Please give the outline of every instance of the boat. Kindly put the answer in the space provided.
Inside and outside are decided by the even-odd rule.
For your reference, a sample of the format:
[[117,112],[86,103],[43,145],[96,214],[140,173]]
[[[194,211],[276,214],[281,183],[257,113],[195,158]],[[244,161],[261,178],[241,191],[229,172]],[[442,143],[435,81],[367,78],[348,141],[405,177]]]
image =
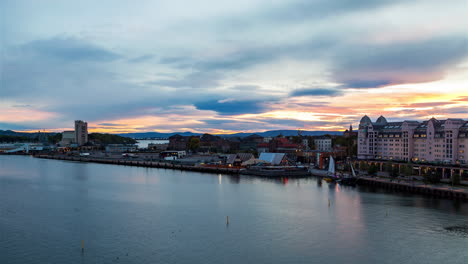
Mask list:
[[329,165],[327,174],[324,178],[324,181],[328,182],[326,183],[331,183],[339,181],[339,179],[336,175],[335,166],[335,162],[333,157],[331,156],[330,155]]
[[240,170],[239,173],[246,175],[251,175],[267,177],[306,177],[311,176],[306,167],[300,166],[252,166],[245,169]]
[[357,175],[356,174],[353,166],[351,162],[349,162],[350,165],[351,175],[347,175],[340,180],[340,184],[345,185],[351,186],[355,186],[358,179]]

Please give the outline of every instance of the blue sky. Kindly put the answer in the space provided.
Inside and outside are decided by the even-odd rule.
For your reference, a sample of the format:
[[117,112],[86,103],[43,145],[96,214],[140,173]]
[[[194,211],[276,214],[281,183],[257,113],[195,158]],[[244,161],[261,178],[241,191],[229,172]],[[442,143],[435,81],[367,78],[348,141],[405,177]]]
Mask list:
[[389,120],[459,117],[468,118],[468,18],[467,0],[424,0],[406,1],[348,0],[268,1],[264,0],[216,1],[55,1],[48,0],[38,1],[5,0],[0,3],[1,74],[0,79],[0,129],[36,130],[43,129],[56,131],[71,128],[75,118],[88,121],[92,130],[112,132],[159,131],[190,131],[214,133],[282,129],[338,130],[358,121],[365,114],[376,117],[383,113]]

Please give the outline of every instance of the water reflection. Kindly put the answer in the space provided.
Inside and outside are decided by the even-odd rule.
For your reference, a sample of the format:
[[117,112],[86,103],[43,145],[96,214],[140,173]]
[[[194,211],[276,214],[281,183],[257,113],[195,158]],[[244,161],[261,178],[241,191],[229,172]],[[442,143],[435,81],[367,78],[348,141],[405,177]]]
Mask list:
[[[442,200],[366,187],[351,187],[325,183],[315,178],[296,179],[292,178],[267,179],[250,176],[208,174],[183,171],[42,160],[26,157],[0,157],[0,245],[0,263],[176,263],[399,263],[464,263],[468,257],[466,236],[459,235],[467,225],[468,205],[460,201]],[[80,240],[85,240],[85,255],[80,254]],[[226,216],[230,216],[229,228],[226,228]]]

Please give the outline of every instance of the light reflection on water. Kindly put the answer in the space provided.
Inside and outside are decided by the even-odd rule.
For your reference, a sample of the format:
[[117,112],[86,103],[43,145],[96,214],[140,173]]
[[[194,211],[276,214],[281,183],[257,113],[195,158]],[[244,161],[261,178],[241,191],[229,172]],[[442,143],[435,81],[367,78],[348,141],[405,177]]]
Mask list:
[[[314,178],[302,179],[264,179],[255,177],[194,173],[193,172],[47,160],[18,156],[0,156],[0,263],[255,263],[466,263],[468,238],[463,232],[463,227],[468,225],[468,205],[464,202],[426,198],[421,196],[397,193],[366,187],[350,187],[323,183]],[[81,240],[85,241],[85,254],[81,255]],[[230,220],[226,226],[226,215]]]

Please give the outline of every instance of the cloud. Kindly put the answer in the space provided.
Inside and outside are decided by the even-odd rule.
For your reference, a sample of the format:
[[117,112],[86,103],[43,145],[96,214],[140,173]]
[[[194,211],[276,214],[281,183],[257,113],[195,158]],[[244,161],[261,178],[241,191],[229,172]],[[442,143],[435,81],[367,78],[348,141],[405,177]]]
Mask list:
[[297,96],[339,96],[344,95],[342,91],[338,89],[322,88],[307,88],[303,89],[298,89],[293,91],[293,92],[289,95],[294,97]]
[[255,91],[261,89],[261,86],[255,85],[236,85],[228,88],[235,91],[242,91],[240,92],[251,91]]
[[263,101],[239,101],[233,100],[222,102],[218,100],[210,101],[199,102],[194,104],[197,109],[202,110],[209,110],[214,111],[222,115],[235,115],[242,114],[261,113],[267,109]]
[[15,104],[17,105],[12,105],[12,107],[19,108],[28,108],[33,106],[29,104]]
[[123,124],[111,123],[101,123],[97,125],[102,126],[108,126],[113,127],[120,126],[124,126]]
[[12,122],[0,122],[0,130],[23,130],[38,129],[37,127],[31,126],[27,124],[20,124]]
[[273,20],[277,20],[279,19],[287,21],[321,20],[322,20],[330,16],[338,16],[346,13],[361,12],[364,10],[369,10],[398,3],[402,1],[382,0],[377,1],[373,0],[344,0],[338,1],[316,0],[303,0],[299,1],[295,1],[292,3],[288,3],[272,10],[266,11],[264,17]]
[[468,106],[458,106],[460,107],[456,107],[446,108],[444,112],[450,114],[462,114],[467,115],[468,113]]
[[208,72],[198,71],[196,72],[190,73],[181,78],[165,79],[158,80],[147,82],[148,85],[153,85],[169,87],[178,88],[214,88],[218,86],[223,76],[220,72]]
[[345,85],[346,85],[346,88],[377,88],[382,87],[388,85],[390,85],[392,82],[388,80],[360,80],[357,79],[353,80],[348,80]]
[[417,107],[415,108],[422,107],[438,107],[446,105],[451,104],[451,102],[444,102],[440,101],[442,102],[431,102],[417,103],[413,103],[405,105],[405,107]]
[[133,63],[140,63],[150,61],[154,58],[154,55],[147,54],[145,55],[144,55],[127,60],[128,62]]
[[456,99],[451,101],[462,102],[467,102],[468,100],[468,96],[461,96]]
[[347,47],[347,49],[339,50],[337,55],[334,59],[334,77],[336,81],[343,83],[343,86],[351,88],[373,88],[393,84],[426,82],[438,80],[442,78],[447,68],[455,65],[468,56],[468,50],[466,46],[467,37],[456,36],[458,37],[430,39],[411,43],[389,44],[381,45],[375,44],[371,44]]
[[[464,7],[464,0],[452,1],[448,5],[431,0],[414,2],[385,0],[294,0],[288,1],[242,0],[235,3],[219,1],[211,4],[186,3],[184,10],[178,9],[171,1],[152,9],[155,4],[139,5],[116,4],[110,8],[115,12],[108,12],[108,7],[102,4],[93,5],[93,12],[86,12],[86,18],[67,7],[54,5],[54,9],[23,4],[9,6],[4,29],[6,45],[1,45],[2,60],[0,96],[8,106],[52,113],[53,117],[41,119],[37,126],[62,127],[76,119],[83,119],[107,128],[126,122],[135,128],[148,129],[210,128],[247,129],[251,127],[272,129],[284,127],[342,124],[349,114],[372,113],[393,108],[434,108],[429,111],[416,109],[414,116],[454,110],[453,116],[463,116],[464,107],[457,109],[467,98],[449,99],[464,93],[463,88],[453,88],[450,81],[431,98],[416,97],[416,93],[436,89],[414,84],[404,88],[392,87],[396,92],[387,90],[390,85],[433,81],[453,77],[467,57],[466,38],[466,26],[459,14],[450,21],[453,11]],[[3,122],[21,124],[16,115],[4,114]],[[239,120],[238,114],[252,114],[252,122]],[[88,11],[91,2],[85,2],[77,8]],[[182,117],[194,111],[200,114],[189,119]],[[410,110],[395,111],[391,115],[409,114]],[[458,84],[466,79],[463,73],[456,76]],[[205,121],[217,118],[224,119],[218,123]],[[308,120],[316,119],[325,120],[323,124]],[[337,118],[327,118],[326,114],[334,114]],[[446,106],[440,102],[448,97]],[[190,11],[197,7],[196,16]],[[145,119],[149,116],[165,118]]]
[[115,53],[85,41],[84,40],[71,37],[55,37],[53,38],[32,41],[19,47],[21,51],[30,52],[44,57],[53,58],[65,61],[112,61],[120,58],[121,56]]

